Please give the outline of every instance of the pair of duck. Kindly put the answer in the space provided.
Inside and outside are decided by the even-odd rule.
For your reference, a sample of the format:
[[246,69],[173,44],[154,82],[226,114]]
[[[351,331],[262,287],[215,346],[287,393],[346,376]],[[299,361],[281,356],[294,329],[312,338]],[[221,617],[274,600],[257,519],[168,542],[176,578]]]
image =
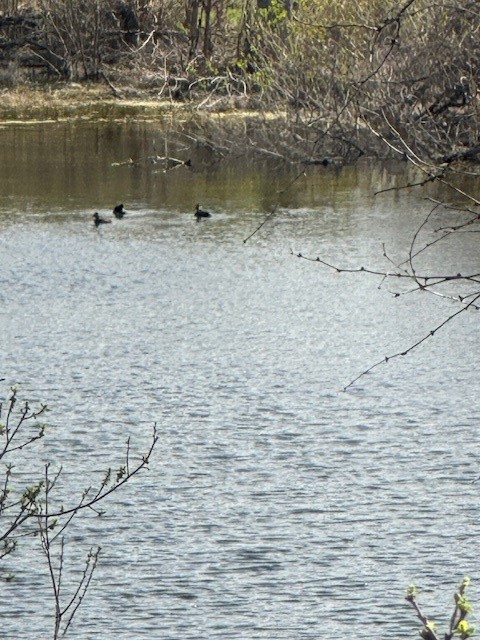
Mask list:
[[[126,213],[123,203],[114,207],[113,212],[114,216],[118,219],[122,219]],[[102,224],[111,223],[111,220],[107,220],[101,217],[98,212],[93,213],[94,223],[97,228]]]
[[[203,218],[211,217],[211,213],[205,210],[201,209],[200,205],[197,203],[194,214],[197,220],[198,221]],[[126,213],[123,203],[114,207],[113,212],[114,216],[118,219],[122,219]],[[110,223],[111,221],[100,217],[99,212],[93,213],[94,223],[97,228],[102,224]]]

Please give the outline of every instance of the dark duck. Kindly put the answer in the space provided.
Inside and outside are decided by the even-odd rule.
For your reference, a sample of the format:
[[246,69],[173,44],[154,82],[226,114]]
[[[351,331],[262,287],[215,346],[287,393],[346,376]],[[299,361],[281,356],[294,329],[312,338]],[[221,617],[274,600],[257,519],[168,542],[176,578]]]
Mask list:
[[106,220],[103,218],[101,218],[97,211],[93,214],[94,222],[94,223],[97,228],[102,224],[110,223],[111,222],[110,220]]
[[195,210],[195,217],[199,220],[202,218],[206,218],[211,217],[211,213],[207,211],[201,209],[199,204],[197,204]]
[[113,212],[114,216],[119,219],[122,219],[126,213],[123,203],[119,204],[114,207]]

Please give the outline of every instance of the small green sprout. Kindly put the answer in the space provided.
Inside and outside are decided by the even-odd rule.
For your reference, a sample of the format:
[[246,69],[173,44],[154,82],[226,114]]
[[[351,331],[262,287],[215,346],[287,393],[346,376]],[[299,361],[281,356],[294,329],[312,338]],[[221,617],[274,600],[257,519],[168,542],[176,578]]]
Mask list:
[[[445,640],[453,640],[454,637],[458,637],[462,640],[467,640],[471,638],[475,632],[475,628],[466,618],[473,610],[473,606],[467,598],[465,592],[471,581],[470,577],[465,577],[460,586],[454,595],[454,600],[455,606],[450,620],[449,631],[443,636]],[[418,591],[415,585],[410,585],[406,591],[406,600],[411,604],[415,611],[418,619],[422,622],[423,627],[419,632],[420,636],[425,640],[439,640],[440,636],[437,633],[436,624],[428,619],[424,612],[422,611],[416,598]]]
[[416,585],[412,584],[406,589],[407,599],[414,598],[418,595],[418,587],[417,589]]
[[475,631],[475,627],[470,624],[466,619],[461,619],[457,626],[456,631],[460,636],[461,640],[465,640],[468,638],[472,637]]
[[473,607],[469,600],[464,596],[459,594],[456,594],[455,599],[455,601],[459,609],[464,613],[470,613],[473,611]]

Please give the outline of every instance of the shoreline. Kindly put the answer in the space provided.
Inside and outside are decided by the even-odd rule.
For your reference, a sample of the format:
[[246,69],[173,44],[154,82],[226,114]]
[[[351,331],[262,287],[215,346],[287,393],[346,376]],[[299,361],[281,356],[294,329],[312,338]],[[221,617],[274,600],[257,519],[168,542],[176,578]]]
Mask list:
[[286,111],[264,112],[260,110],[249,110],[234,102],[229,103],[227,99],[216,98],[214,106],[206,105],[204,100],[193,102],[176,102],[172,100],[158,99],[149,92],[126,87],[118,87],[119,96],[114,96],[108,87],[96,84],[84,85],[72,83],[59,86],[31,86],[25,85],[0,90],[0,124],[38,123],[51,121],[86,120],[123,120],[130,117],[139,120],[153,120],[175,115],[182,117],[197,116],[201,118],[206,117],[221,120],[229,119],[241,121],[250,119],[275,120],[286,116]]
[[[53,85],[42,85],[24,84],[11,88],[0,89],[0,128],[61,123],[104,123],[149,122],[158,123],[166,129],[171,125],[189,128],[189,124],[193,124],[194,136],[223,153],[241,149],[243,153],[285,162],[289,164],[346,166],[358,162],[361,158],[380,161],[390,160],[403,161],[396,153],[386,151],[375,137],[369,135],[367,130],[351,129],[352,144],[348,144],[348,139],[338,140],[336,136],[324,138],[322,148],[316,148],[313,156],[309,127],[292,121],[285,105],[275,110],[249,109],[245,105],[226,96],[216,95],[202,95],[193,100],[183,102],[158,98],[152,90],[134,88],[130,85],[114,87],[116,96],[108,85],[93,83],[83,84],[71,82]],[[342,149],[342,142],[347,142],[346,146]]]
[[59,87],[46,86],[42,87],[21,86],[12,89],[6,88],[0,92],[0,123],[42,122],[51,120],[86,119],[104,119],[115,118],[115,112],[124,117],[135,114],[136,117],[157,116],[178,112],[183,109],[183,105],[176,105],[172,102],[155,100],[146,93],[135,92],[135,97],[122,98],[112,96],[112,92],[108,89],[99,85],[87,85],[72,84]]

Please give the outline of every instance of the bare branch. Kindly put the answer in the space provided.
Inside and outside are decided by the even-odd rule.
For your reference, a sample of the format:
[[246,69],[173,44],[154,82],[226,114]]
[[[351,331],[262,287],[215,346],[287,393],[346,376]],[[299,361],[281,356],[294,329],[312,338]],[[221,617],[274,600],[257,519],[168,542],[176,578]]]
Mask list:
[[379,366],[387,363],[395,358],[406,356],[427,340],[433,337],[435,333],[458,316],[467,310],[471,307],[476,308],[474,304],[476,301],[480,299],[480,292],[472,301],[449,316],[428,333],[404,350],[384,357],[379,361],[370,366],[349,382],[343,389],[345,391],[352,387],[359,379],[371,372]]

